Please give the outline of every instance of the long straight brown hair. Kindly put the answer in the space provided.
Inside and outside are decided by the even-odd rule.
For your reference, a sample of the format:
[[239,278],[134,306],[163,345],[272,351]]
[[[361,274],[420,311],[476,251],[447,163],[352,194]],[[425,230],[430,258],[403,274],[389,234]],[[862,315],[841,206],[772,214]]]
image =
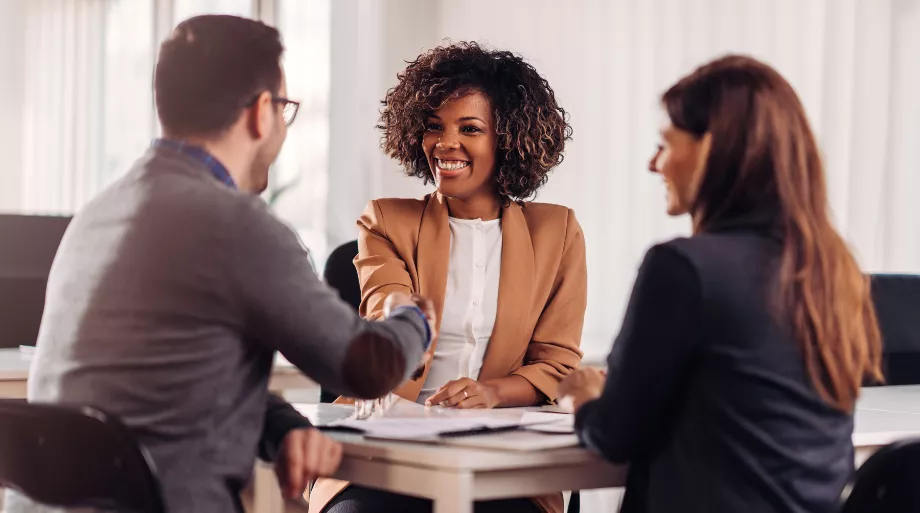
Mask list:
[[704,232],[715,224],[757,212],[775,212],[778,231],[783,235],[783,253],[780,267],[778,312],[788,320],[802,348],[810,378],[825,401],[841,410],[852,411],[865,377],[882,382],[880,336],[867,277],[862,273],[848,247],[831,224],[823,166],[817,144],[799,98],[788,82],[771,67],[747,56],[727,56],[705,64],[670,88],[663,96],[663,104],[674,127],[701,137],[710,133],[711,148],[692,211],[695,232]]

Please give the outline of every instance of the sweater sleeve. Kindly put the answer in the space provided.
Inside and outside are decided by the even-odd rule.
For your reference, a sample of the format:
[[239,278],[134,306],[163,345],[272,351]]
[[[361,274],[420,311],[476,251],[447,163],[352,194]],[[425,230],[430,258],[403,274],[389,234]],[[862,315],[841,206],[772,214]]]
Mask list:
[[238,212],[230,228],[233,232],[225,253],[233,287],[232,296],[239,301],[247,327],[257,340],[280,352],[293,364],[324,388],[350,397],[369,398],[382,396],[406,380],[417,366],[428,343],[426,320],[409,308],[395,313],[387,320],[378,323],[364,320],[317,277],[296,234],[271,214],[263,204],[253,202]]
[[310,421],[299,412],[290,404],[278,395],[270,392],[267,402],[262,433],[259,442],[259,457],[264,461],[273,462],[281,448],[282,443],[285,437],[291,430],[312,427]]

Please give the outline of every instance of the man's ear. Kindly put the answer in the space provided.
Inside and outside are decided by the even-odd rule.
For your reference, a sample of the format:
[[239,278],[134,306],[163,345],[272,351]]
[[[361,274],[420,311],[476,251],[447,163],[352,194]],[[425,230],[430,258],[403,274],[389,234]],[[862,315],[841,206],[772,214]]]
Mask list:
[[270,132],[273,119],[273,108],[272,95],[267,91],[263,91],[253,104],[247,109],[248,113],[248,119],[247,126],[252,136],[256,139],[264,139]]

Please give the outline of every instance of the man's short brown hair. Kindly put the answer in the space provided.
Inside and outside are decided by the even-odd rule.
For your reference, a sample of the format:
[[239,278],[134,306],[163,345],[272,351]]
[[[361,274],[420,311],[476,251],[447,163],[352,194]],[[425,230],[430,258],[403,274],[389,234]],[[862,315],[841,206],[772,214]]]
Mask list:
[[206,15],[191,18],[178,25],[171,36],[161,46],[154,79],[155,100],[159,118],[165,132],[173,136],[216,135],[230,128],[243,110],[265,90],[278,95],[282,80],[280,59],[284,49],[278,31],[258,21],[227,15]]

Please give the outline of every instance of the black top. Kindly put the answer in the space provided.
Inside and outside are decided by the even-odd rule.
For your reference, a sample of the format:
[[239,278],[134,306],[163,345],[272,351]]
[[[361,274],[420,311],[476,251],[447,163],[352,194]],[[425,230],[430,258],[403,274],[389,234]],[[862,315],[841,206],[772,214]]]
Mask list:
[[817,513],[834,511],[842,490],[853,470],[852,416],[823,403],[808,375],[800,346],[773,308],[782,243],[765,228],[742,224],[652,247],[640,268],[621,331],[609,358],[608,378],[601,398],[585,404],[576,417],[576,426],[583,443],[615,463],[631,462],[623,511],[657,513],[672,512]]

